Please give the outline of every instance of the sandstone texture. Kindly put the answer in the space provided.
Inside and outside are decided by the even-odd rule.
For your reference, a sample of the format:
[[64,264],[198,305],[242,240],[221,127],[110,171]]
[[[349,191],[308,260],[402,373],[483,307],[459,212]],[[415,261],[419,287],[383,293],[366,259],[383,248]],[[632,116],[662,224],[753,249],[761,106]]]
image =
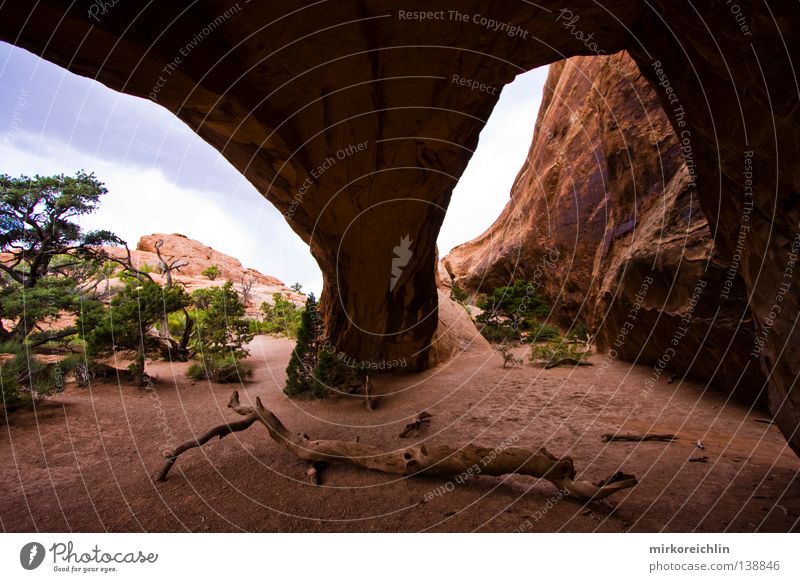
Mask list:
[[[135,250],[131,250],[131,257],[133,265],[138,268],[147,268],[154,279],[162,283],[165,278],[159,270],[159,261],[155,245],[162,240],[161,255],[170,264],[177,261],[184,266],[172,272],[173,281],[182,284],[188,293],[198,289],[221,286],[230,280],[241,294],[244,284],[250,285],[250,299],[246,305],[248,316],[257,317],[261,315],[260,307],[263,302],[273,303],[273,294],[279,293],[299,306],[305,304],[305,295],[297,293],[275,277],[263,274],[255,269],[243,267],[240,261],[181,234],[163,234],[157,233],[143,236],[139,240]],[[126,259],[126,250],[122,247],[109,247],[103,247],[109,256],[121,259]],[[201,271],[213,265],[219,267],[221,274],[213,281],[203,275]]]
[[[734,272],[727,287],[728,274],[700,206],[698,194],[681,153],[680,143],[653,89],[625,52],[609,57],[577,57],[551,66],[530,151],[511,192],[511,199],[499,218],[482,236],[452,250],[441,265],[462,288],[484,293],[519,279],[529,280],[555,305],[550,318],[566,330],[577,321],[588,326],[600,349],[615,357],[653,366],[652,381],[666,381],[675,373],[706,382],[752,401],[766,401],[765,376],[750,353],[754,343],[754,328],[741,279]],[[725,289],[726,300],[718,300]]]
[[[798,87],[792,61],[800,52],[800,14],[795,3],[740,0],[735,4],[744,21],[724,1],[692,6],[670,1],[577,0],[568,7],[556,1],[493,3],[465,0],[457,4],[436,0],[357,0],[350,2],[255,2],[234,4],[213,0],[193,4],[120,2],[95,4],[45,0],[35,3],[4,3],[0,9],[0,37],[80,74],[91,76],[117,90],[151,99],[172,111],[239,169],[286,217],[293,229],[307,241],[324,274],[325,289],[321,299],[327,330],[342,350],[359,359],[414,357],[417,369],[429,365],[427,350],[436,328],[435,242],[453,187],[500,92],[480,90],[480,83],[499,88],[520,72],[575,56],[629,52],[644,77],[653,84],[686,153],[687,166],[722,260],[738,269],[751,300],[751,312],[764,348],[757,355],[769,379],[769,404],[790,444],[800,452],[800,393],[793,389],[800,370],[800,332],[796,331],[799,294],[779,292],[783,282],[795,290],[800,282],[800,270],[791,264],[800,222]],[[478,89],[452,81],[453,75],[478,82]],[[413,243],[410,248],[400,245],[407,236]]]

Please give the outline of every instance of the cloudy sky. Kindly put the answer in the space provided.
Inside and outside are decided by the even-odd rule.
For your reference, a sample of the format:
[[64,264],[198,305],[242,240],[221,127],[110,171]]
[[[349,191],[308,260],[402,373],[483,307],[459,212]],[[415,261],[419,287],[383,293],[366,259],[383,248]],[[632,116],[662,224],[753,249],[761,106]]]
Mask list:
[[[306,290],[321,291],[322,277],[305,244],[292,232],[278,211],[214,149],[166,110],[147,100],[119,94],[92,80],[77,76],[21,49],[0,42],[0,175],[73,174],[78,170],[93,171],[110,189],[98,212],[83,222],[87,227],[111,229],[134,247],[139,236],[156,232],[181,233],[239,259],[243,264],[291,283],[300,281]],[[479,146],[456,189],[439,239],[440,255],[483,232],[499,214],[508,199],[510,187],[527,153],[546,75],[546,67],[523,75],[506,87],[480,139]]]

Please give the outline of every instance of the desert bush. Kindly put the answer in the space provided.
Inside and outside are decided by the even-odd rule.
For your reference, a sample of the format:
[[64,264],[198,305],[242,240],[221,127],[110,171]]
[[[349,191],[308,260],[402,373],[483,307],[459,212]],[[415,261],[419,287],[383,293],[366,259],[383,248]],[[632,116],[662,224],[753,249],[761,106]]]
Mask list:
[[360,381],[359,375],[354,367],[347,364],[344,360],[328,350],[322,350],[318,355],[318,359],[314,374],[314,384],[312,390],[314,396],[319,397],[325,397],[330,391],[339,392],[346,390],[350,385]]
[[535,343],[549,341],[559,337],[560,333],[559,329],[553,326],[534,321],[529,324],[528,339],[529,343]]
[[286,370],[287,378],[284,393],[290,397],[307,396],[317,398],[325,397],[332,391],[345,391],[351,384],[360,380],[359,372],[326,343],[323,349],[322,332],[316,300],[313,294],[309,294],[305,308],[301,313],[300,322],[297,334],[297,341]]
[[212,281],[216,280],[221,274],[221,269],[216,265],[211,265],[201,271],[201,275],[206,277]]
[[62,391],[67,377],[78,364],[77,358],[69,357],[57,362],[42,362],[29,353],[23,345],[6,342],[2,347],[3,353],[11,357],[0,358],[0,388],[2,392],[2,405],[7,410],[11,410],[25,406]]
[[546,334],[550,334],[554,328],[547,326],[548,330],[542,330],[542,324],[538,323],[538,318],[547,316],[549,310],[549,306],[533,285],[521,280],[517,280],[511,285],[494,289],[491,294],[479,298],[476,305],[484,311],[475,319],[483,336],[491,343],[504,343],[520,341],[522,331],[532,329],[536,332],[542,331]]
[[582,321],[577,321],[573,323],[573,324],[567,336],[571,341],[586,342],[589,332],[587,325]]
[[266,302],[262,303],[260,308],[263,314],[263,320],[262,325],[258,326],[262,333],[286,336],[292,338],[296,338],[298,330],[300,326],[303,309],[298,307],[291,301],[287,299],[280,293],[273,293],[273,305]]
[[494,344],[499,344],[520,341],[521,335],[519,329],[513,326],[509,322],[504,322],[492,317],[488,312],[484,312],[475,318],[480,332],[487,341]]
[[253,373],[252,367],[229,354],[227,355],[213,355],[202,358],[198,361],[192,362],[186,373],[188,377],[194,380],[207,380],[218,383],[241,383],[246,379],[252,377]]
[[513,349],[519,346],[512,344],[500,344],[494,348],[500,354],[503,359],[503,367],[506,368],[509,364],[512,366],[520,365],[524,362],[521,358],[517,358],[514,354]]
[[136,385],[144,385],[144,369],[146,354],[162,347],[161,339],[152,335],[149,331],[167,314],[183,309],[188,301],[188,297],[181,287],[165,288],[148,278],[127,278],[125,287],[116,294],[108,306],[96,300],[84,302],[77,326],[86,342],[87,353],[90,358],[113,353],[122,350],[131,350],[135,352],[134,362],[128,367]]
[[259,335],[263,335],[267,333],[264,324],[256,319],[247,319],[249,332],[255,336]]
[[532,344],[529,355],[529,361],[535,365],[541,365],[545,367],[551,367],[565,363],[579,363],[589,356],[591,352],[582,348],[575,344],[569,343],[559,336],[546,343]]
[[466,302],[470,297],[468,293],[462,289],[457,283],[453,283],[450,292],[450,298],[455,301],[462,304]]
[[517,280],[511,285],[494,289],[491,294],[482,299],[478,306],[488,312],[507,316],[513,324],[532,317],[546,317],[550,310],[549,306],[546,301],[539,293],[534,285],[523,280]]
[[187,372],[190,377],[205,378],[217,382],[233,382],[252,375],[252,369],[240,361],[249,356],[249,352],[244,346],[254,338],[249,320],[244,318],[245,306],[240,295],[229,280],[221,287],[196,290],[192,295],[192,301],[195,308],[193,314],[195,324],[194,349],[200,361],[191,366]]
[[[187,324],[186,314],[181,310],[167,314],[167,326],[170,334],[175,337],[180,337],[184,334]],[[163,322],[158,322],[159,329]]]

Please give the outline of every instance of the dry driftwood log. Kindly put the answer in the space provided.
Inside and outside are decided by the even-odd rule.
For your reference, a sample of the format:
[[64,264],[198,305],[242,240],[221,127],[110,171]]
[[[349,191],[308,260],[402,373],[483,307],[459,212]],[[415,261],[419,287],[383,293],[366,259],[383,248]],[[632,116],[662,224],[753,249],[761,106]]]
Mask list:
[[254,408],[240,405],[238,392],[234,392],[227,406],[245,418],[238,421],[217,426],[198,438],[187,441],[166,455],[166,461],[157,477],[159,481],[164,481],[179,455],[192,448],[200,446],[217,436],[221,438],[234,432],[244,430],[256,422],[262,423],[273,440],[300,459],[309,462],[343,462],[354,466],[392,474],[413,475],[421,473],[452,476],[458,475],[479,463],[481,474],[497,476],[509,474],[527,475],[546,479],[575,498],[585,501],[602,499],[618,491],[633,487],[637,483],[634,476],[618,473],[596,484],[575,479],[576,473],[571,459],[567,457],[558,459],[543,448],[533,451],[515,447],[501,448],[487,448],[471,445],[455,448],[446,445],[430,446],[418,444],[387,452],[381,447],[353,441],[323,440],[311,440],[304,434],[295,434],[288,430],[273,413],[264,407],[258,397]]
[[426,411],[421,411],[411,423],[407,424],[402,432],[400,433],[399,438],[408,438],[418,435],[423,425],[429,424],[432,415]]
[[648,441],[671,442],[679,439],[673,434],[656,434],[648,433],[646,434],[606,434],[602,435],[602,440],[605,442],[621,441],[622,442],[641,442]]

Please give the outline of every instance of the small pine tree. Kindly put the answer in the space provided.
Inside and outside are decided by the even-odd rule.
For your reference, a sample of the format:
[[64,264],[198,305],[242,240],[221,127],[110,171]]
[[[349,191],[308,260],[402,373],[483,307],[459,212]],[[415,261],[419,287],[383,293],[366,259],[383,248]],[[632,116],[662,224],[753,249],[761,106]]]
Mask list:
[[158,283],[146,278],[141,279],[129,278],[124,288],[117,293],[107,307],[99,301],[86,301],[77,323],[77,326],[86,342],[87,351],[90,357],[113,353],[117,350],[135,350],[134,362],[128,367],[136,385],[143,385],[145,358],[148,352],[158,346],[159,342],[150,332],[157,322],[162,321],[165,315],[182,309],[188,304],[188,298],[182,288],[176,287],[169,289],[162,288]]
[[284,393],[291,397],[314,389],[314,372],[317,366],[319,347],[319,316],[316,300],[313,293],[309,293],[297,333],[297,341],[286,370],[287,378]]
[[190,377],[204,376],[210,380],[220,382],[234,382],[252,374],[251,369],[240,361],[250,355],[245,346],[255,337],[245,316],[245,307],[240,295],[234,288],[231,282],[227,281],[223,286],[195,291],[192,295],[192,300],[196,308],[195,315],[197,323],[194,347],[200,357],[202,366],[198,365],[188,371]]
[[296,338],[302,315],[302,310],[298,308],[292,301],[285,299],[281,293],[273,293],[273,305],[266,302],[261,303],[261,310],[263,314],[263,331],[270,334],[283,335],[292,338]]
[[341,391],[348,387],[349,384],[359,379],[355,369],[347,364],[340,358],[332,352],[323,349],[318,356],[318,361],[314,373],[314,382],[312,390],[315,396],[319,397],[323,397],[331,391]]

